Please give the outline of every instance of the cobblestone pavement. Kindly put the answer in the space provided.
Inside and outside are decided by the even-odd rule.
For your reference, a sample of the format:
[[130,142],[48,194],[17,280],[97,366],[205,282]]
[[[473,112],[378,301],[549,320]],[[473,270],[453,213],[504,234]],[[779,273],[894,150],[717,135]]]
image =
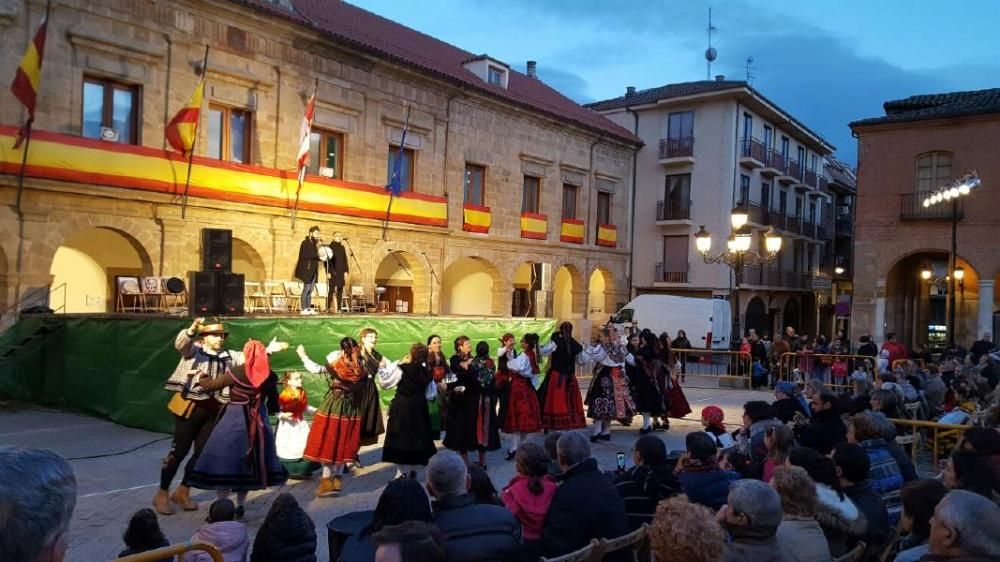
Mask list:
[[[85,562],[112,560],[123,547],[121,538],[129,518],[136,509],[148,506],[156,488],[161,460],[169,448],[169,436],[121,426],[99,419],[72,413],[35,408],[0,411],[0,445],[20,445],[48,448],[71,460],[79,485],[78,501],[71,527],[71,538],[67,560]],[[314,498],[317,480],[291,481],[283,488],[250,493],[245,520],[253,537],[267,513],[272,497],[283,490],[292,493],[316,523],[318,540],[318,560],[328,560],[325,524],[333,517],[356,510],[373,509],[383,487],[394,475],[394,467],[380,462],[381,446],[362,448],[361,461],[364,467],[345,477],[343,490],[337,498]],[[753,399],[772,399],[770,393],[725,389],[684,387],[694,412],[687,420],[672,420],[670,432],[656,433],[667,442],[668,449],[682,449],[685,433],[701,428],[697,416],[704,405],[717,404],[725,410],[727,423],[740,424],[743,402]],[[161,527],[171,543],[187,540],[204,521],[207,505],[214,497],[214,492],[199,492],[193,498],[203,504],[202,510],[160,517]],[[638,417],[631,428],[614,423],[611,442],[594,444],[593,451],[603,470],[615,468],[616,451],[630,452],[640,424]],[[499,490],[514,474],[514,463],[504,461],[503,450],[487,454],[488,473]],[[83,458],[122,451],[128,453],[87,459]]]

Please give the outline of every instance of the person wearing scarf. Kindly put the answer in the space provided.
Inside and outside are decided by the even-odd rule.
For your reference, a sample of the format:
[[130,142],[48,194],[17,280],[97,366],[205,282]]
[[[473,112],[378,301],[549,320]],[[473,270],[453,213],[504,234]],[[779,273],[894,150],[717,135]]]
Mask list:
[[306,413],[314,414],[316,409],[308,404],[308,395],[302,384],[302,373],[292,371],[285,373],[282,382],[284,388],[278,396],[278,424],[274,434],[279,459],[289,473],[291,479],[306,479],[319,467],[317,463],[302,459],[310,428],[309,422],[304,417]]
[[549,354],[557,348],[552,342],[538,349],[539,335],[532,333],[523,335],[520,343],[522,352],[519,356],[514,353],[512,339],[499,352],[500,361],[506,360],[506,368],[511,374],[509,401],[503,427],[505,433],[511,434],[512,440],[505,460],[513,460],[518,447],[526,438],[528,434],[541,431],[541,415],[539,402],[536,390],[540,376],[539,359],[543,356]]
[[539,389],[539,395],[541,403],[541,425],[545,431],[562,431],[585,428],[586,424],[580,387],[575,374],[576,365],[583,364],[582,345],[572,337],[573,324],[564,321],[559,327],[559,331],[553,334],[551,340],[556,346],[551,356],[549,370]]
[[[489,443],[487,436],[490,424],[490,414],[483,409],[493,403],[489,400],[489,393],[493,388],[492,373],[487,370],[484,374],[483,367],[489,367],[480,361],[474,370],[476,359],[471,355],[472,347],[471,339],[461,335],[454,343],[456,353],[450,359],[450,367],[457,380],[449,385],[449,409],[448,428],[444,442],[444,446],[459,453],[468,465],[468,451],[478,451],[478,463],[485,468],[486,464],[485,454]],[[485,356],[488,360],[488,344]],[[485,345],[485,342],[480,342],[480,346]]]
[[268,412],[262,397],[261,387],[270,374],[268,354],[264,344],[250,339],[243,348],[244,363],[233,366],[220,377],[213,378],[207,374],[201,374],[198,384],[206,391],[212,392],[229,388],[229,402],[225,407],[192,472],[190,479],[192,487],[209,490],[216,490],[220,498],[228,496],[231,491],[237,491],[236,519],[242,518],[247,491],[265,489],[271,486],[280,486],[286,482],[289,475],[278,459],[274,438],[268,420]]
[[591,438],[592,443],[601,440],[610,441],[610,424],[613,419],[626,424],[630,423],[635,413],[635,403],[629,390],[630,384],[624,368],[626,364],[635,365],[635,360],[620,342],[617,333],[606,327],[601,329],[599,337],[599,344],[585,347],[582,352],[586,360],[596,363],[594,371],[595,375],[589,388],[585,402],[587,404],[589,417],[594,420],[594,432]]

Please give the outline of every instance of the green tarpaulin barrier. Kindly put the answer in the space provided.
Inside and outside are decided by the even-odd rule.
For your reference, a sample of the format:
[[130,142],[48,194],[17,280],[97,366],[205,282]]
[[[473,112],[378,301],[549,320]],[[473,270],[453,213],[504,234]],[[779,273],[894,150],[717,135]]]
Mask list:
[[[189,319],[168,318],[102,317],[58,315],[23,319],[0,338],[0,393],[28,402],[63,407],[109,418],[116,423],[161,432],[172,432],[173,421],[165,406],[170,396],[162,387],[180,359],[172,344],[177,333],[191,324]],[[372,327],[379,332],[378,350],[390,360],[399,360],[414,342],[424,343],[431,333],[441,336],[445,355],[452,355],[454,338],[465,334],[474,342],[487,341],[495,354],[501,334],[537,332],[545,343],[556,326],[553,319],[466,318],[351,316],[342,318],[243,318],[224,321],[230,333],[226,347],[239,350],[248,338],[269,342],[272,337],[290,344],[289,350],[271,356],[271,367],[280,375],[287,370],[304,370],[293,349],[302,344],[313,361],[323,362],[328,352],[339,349],[339,340],[345,336],[357,337],[361,328]],[[328,387],[323,376],[306,374],[304,380],[311,404],[319,406]],[[385,408],[392,399],[392,391],[381,393]]]

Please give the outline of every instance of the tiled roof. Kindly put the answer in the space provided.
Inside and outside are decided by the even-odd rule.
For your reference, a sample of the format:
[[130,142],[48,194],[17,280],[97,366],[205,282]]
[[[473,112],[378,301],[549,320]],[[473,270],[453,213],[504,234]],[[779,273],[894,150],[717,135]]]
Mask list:
[[856,189],[857,183],[857,179],[856,170],[847,164],[839,160],[832,156],[828,156],[826,164],[825,171],[832,181],[840,184],[851,189]]
[[507,89],[486,82],[464,67],[463,63],[479,56],[340,0],[292,0],[293,12],[264,0],[231,0],[315,29],[333,39],[378,56],[417,68],[438,77],[548,115],[635,144],[642,143],[629,130],[578,104],[547,85],[541,80],[510,69]]
[[887,123],[896,123],[995,113],[1000,113],[1000,88],[983,90],[912,96],[903,99],[884,102],[885,116],[860,120],[851,123],[851,127]]

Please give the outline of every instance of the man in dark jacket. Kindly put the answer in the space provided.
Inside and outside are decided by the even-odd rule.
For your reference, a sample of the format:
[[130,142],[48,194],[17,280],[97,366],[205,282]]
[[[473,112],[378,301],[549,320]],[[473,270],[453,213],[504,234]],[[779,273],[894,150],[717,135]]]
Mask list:
[[775,385],[774,391],[776,400],[771,404],[776,416],[781,422],[786,424],[793,421],[796,413],[800,413],[807,418],[810,414],[804,410],[803,402],[798,399],[796,384],[788,381],[781,381]]
[[[551,557],[560,556],[586,546],[592,538],[616,538],[628,532],[625,504],[609,478],[598,469],[597,461],[591,457],[589,438],[579,431],[571,431],[563,434],[557,443],[559,463],[563,473],[562,483],[556,491],[545,518],[542,535],[542,556]],[[631,559],[630,553],[624,550],[607,556],[606,561],[626,561]]]
[[981,356],[990,353],[994,347],[992,340],[992,336],[990,332],[985,332],[980,340],[974,342],[970,349],[971,359],[973,365],[978,365]]
[[[868,455],[861,446],[851,443],[842,443],[834,447],[832,456],[843,492],[864,516],[867,524],[864,534],[861,538],[867,545],[862,562],[877,561],[892,533],[887,510],[882,497],[869,480],[870,461]],[[853,544],[847,545],[853,549]]]
[[318,247],[320,236],[320,230],[318,226],[312,226],[309,230],[307,237],[301,242],[294,274],[304,285],[301,296],[301,314],[307,315],[316,313],[311,306],[311,299],[313,290],[317,281],[320,258]]
[[857,352],[860,355],[866,356],[874,358],[878,356],[878,348],[876,344],[871,341],[871,336],[862,336],[859,340],[861,344]]
[[724,545],[724,562],[791,562],[795,559],[788,555],[776,539],[776,532],[782,520],[783,512],[781,498],[773,488],[759,480],[745,479],[734,483],[729,492],[727,504],[720,509],[717,515],[717,521],[732,535],[733,541]]
[[836,444],[846,442],[847,429],[840,416],[837,405],[837,397],[829,393],[814,395],[811,404],[813,415],[807,425],[796,427],[796,435],[801,446],[811,448],[825,455],[831,451]]
[[340,310],[346,278],[349,271],[349,265],[347,253],[343,243],[344,239],[340,232],[335,232],[332,241],[329,245],[330,256],[325,263],[327,275],[328,288],[326,302],[326,311],[330,313]]
[[653,435],[644,435],[638,439],[634,447],[633,460],[636,466],[615,476],[615,487],[624,501],[630,530],[638,529],[643,523],[651,523],[659,501],[681,493],[680,484],[667,462],[667,450],[663,440]]
[[522,557],[521,526],[511,512],[501,506],[475,503],[475,497],[470,491],[471,481],[469,477],[466,464],[455,451],[445,450],[434,455],[429,461],[427,472],[427,490],[433,498],[434,523],[440,530],[444,538],[449,561],[463,562],[516,561]]

